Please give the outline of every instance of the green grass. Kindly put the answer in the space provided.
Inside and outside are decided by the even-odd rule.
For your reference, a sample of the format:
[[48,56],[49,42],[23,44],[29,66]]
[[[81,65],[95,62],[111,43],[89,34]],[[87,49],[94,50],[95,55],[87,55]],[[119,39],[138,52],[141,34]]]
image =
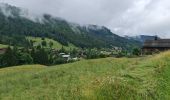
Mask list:
[[0,48],[5,48],[9,46],[6,45],[0,44]]
[[0,99],[5,100],[158,100],[170,100],[170,52],[165,52],[167,53],[162,53],[158,55],[151,56],[139,58],[109,58],[90,60],[84,60],[77,62],[69,64],[60,65],[48,67],[39,65],[29,65],[0,69]]
[[[50,41],[53,42],[53,47],[51,48],[59,49],[63,48],[62,47],[62,45],[58,42],[52,39],[46,38],[45,39],[47,43],[47,47],[48,46]],[[27,39],[35,41],[35,45],[34,43],[35,46],[40,45],[43,40],[41,38],[37,37],[27,37]],[[65,49],[69,50],[70,49],[77,48],[77,47],[70,43],[69,44],[68,46],[63,46]]]

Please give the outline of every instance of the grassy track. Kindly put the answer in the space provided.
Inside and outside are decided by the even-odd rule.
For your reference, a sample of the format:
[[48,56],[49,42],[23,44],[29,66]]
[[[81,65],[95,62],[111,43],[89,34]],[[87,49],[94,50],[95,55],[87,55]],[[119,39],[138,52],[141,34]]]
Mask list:
[[170,100],[170,52],[166,52],[158,55],[140,58],[120,58],[118,59],[114,58],[110,58],[91,60],[83,60],[75,63],[69,64],[60,65],[49,67],[38,65],[31,65],[21,66],[9,68],[0,69],[0,99],[5,100],[158,100]]

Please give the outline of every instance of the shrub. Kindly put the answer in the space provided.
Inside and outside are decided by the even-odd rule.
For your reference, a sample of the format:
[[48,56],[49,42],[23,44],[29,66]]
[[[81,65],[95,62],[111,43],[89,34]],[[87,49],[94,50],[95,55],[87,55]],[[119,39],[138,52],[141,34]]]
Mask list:
[[139,48],[134,48],[132,52],[133,55],[139,56],[141,52]]

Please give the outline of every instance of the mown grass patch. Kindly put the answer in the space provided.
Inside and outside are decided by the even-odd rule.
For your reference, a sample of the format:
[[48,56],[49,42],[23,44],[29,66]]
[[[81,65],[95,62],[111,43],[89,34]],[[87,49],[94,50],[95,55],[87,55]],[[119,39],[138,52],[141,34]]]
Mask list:
[[0,44],[0,48],[5,48],[9,46],[6,45]]

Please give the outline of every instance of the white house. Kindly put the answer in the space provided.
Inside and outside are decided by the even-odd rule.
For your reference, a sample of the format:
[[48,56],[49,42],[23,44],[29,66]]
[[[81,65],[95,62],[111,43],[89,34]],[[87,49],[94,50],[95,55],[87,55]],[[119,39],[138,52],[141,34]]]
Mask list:
[[67,61],[71,60],[71,56],[69,55],[63,55],[61,56],[67,60]]

